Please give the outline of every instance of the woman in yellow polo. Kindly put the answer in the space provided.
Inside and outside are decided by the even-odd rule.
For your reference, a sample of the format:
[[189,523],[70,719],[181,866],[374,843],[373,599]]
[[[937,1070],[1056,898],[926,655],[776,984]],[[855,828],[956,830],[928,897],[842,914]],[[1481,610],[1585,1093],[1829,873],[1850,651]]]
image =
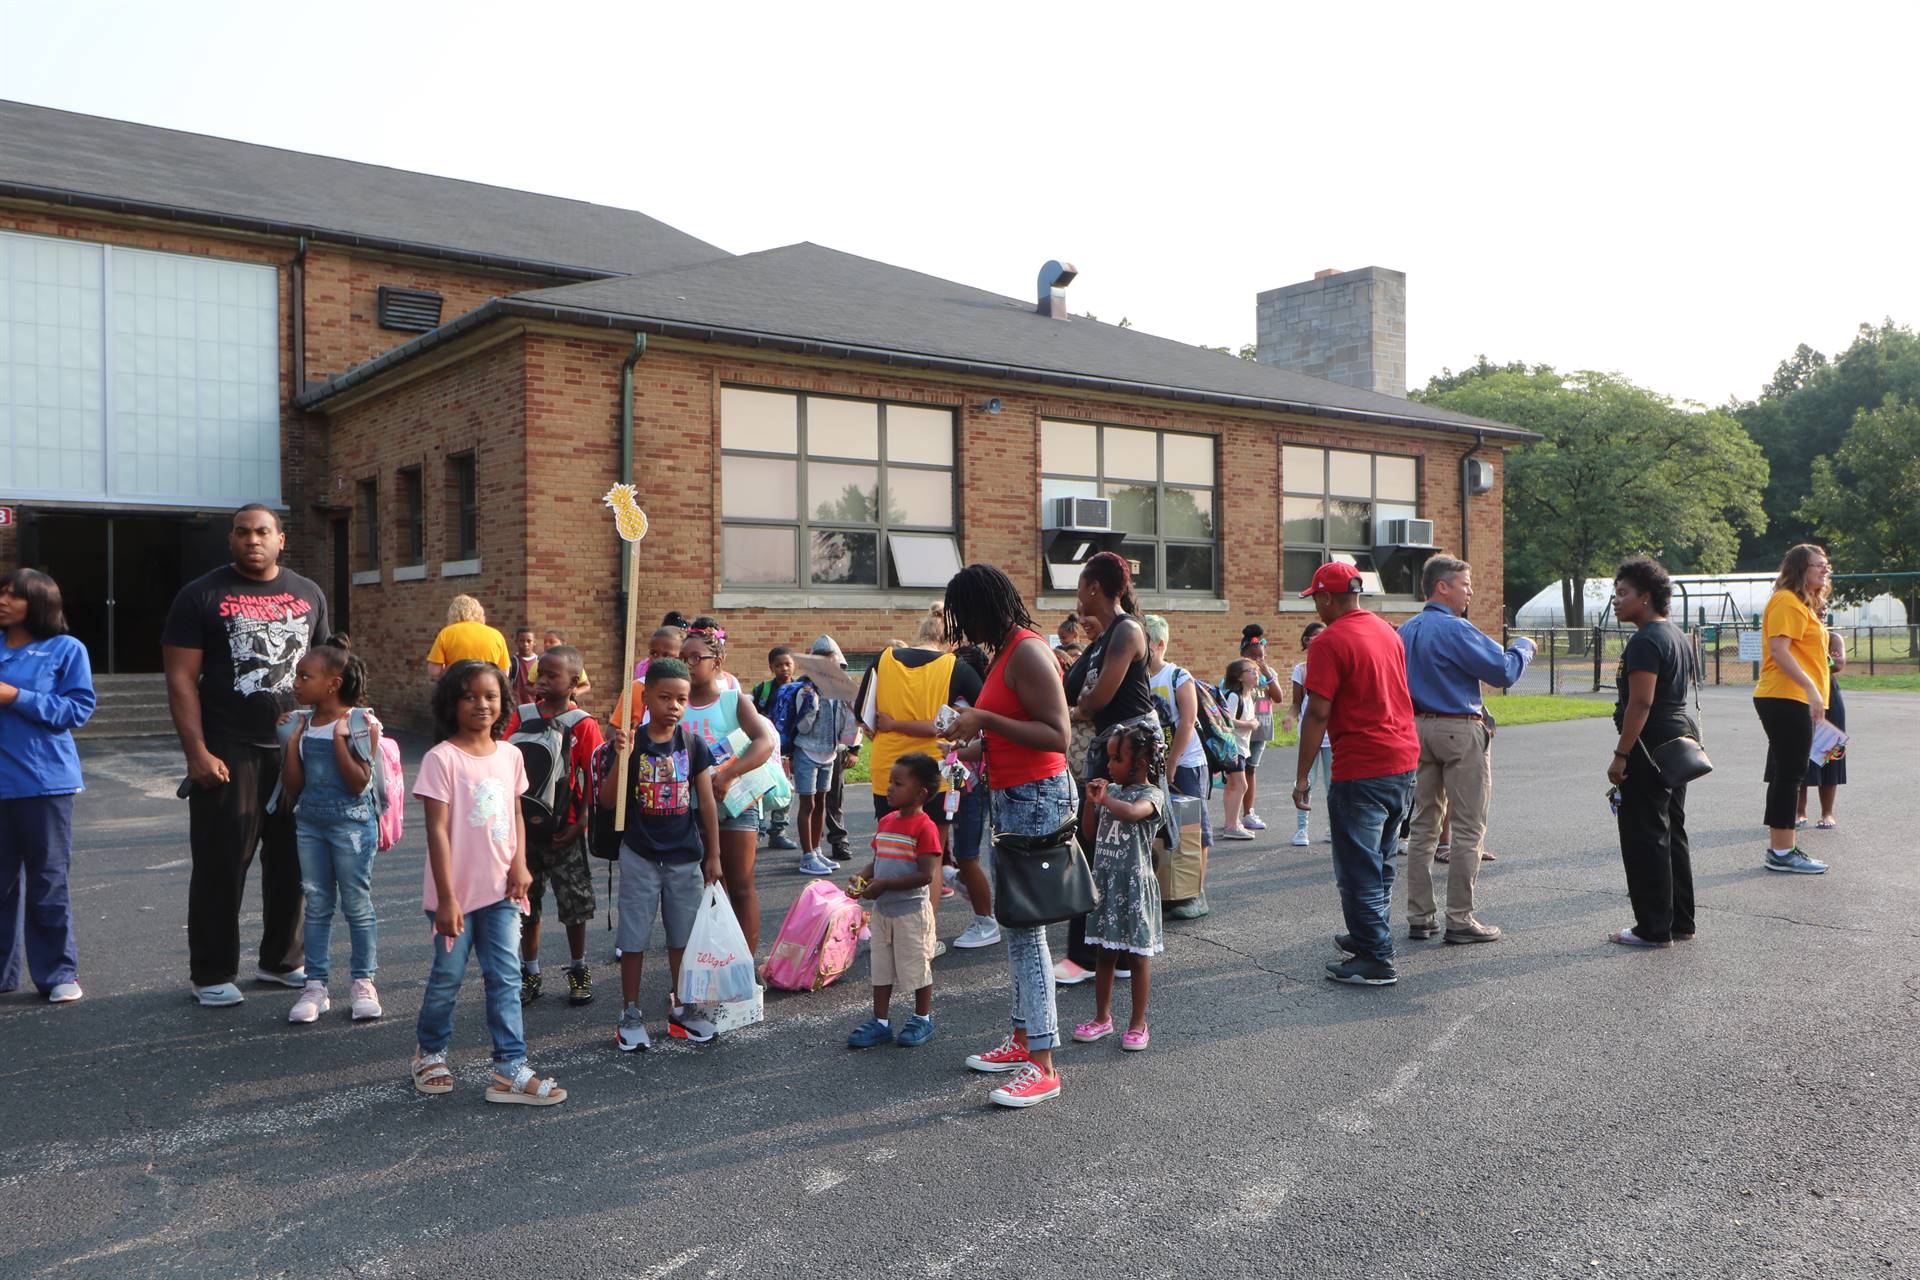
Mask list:
[[[868,765],[871,771],[876,818],[889,812],[886,796],[890,767],[900,756],[916,751],[938,756],[933,719],[941,707],[962,700],[971,706],[979,697],[983,683],[981,676],[951,653],[944,642],[944,612],[936,605],[923,617],[913,644],[884,650],[866,676],[857,701],[861,721],[873,739]],[[926,809],[945,835],[946,813],[944,803],[931,799]]]
[[1765,867],[1774,872],[1822,875],[1829,865],[1808,856],[1794,844],[1799,783],[1807,768],[1815,726],[1825,719],[1829,689],[1827,630],[1823,622],[1830,594],[1831,564],[1821,547],[1802,543],[1787,551],[1761,623],[1766,647],[1753,701],[1768,740],[1770,775],[1764,815],[1770,838]]
[[484,609],[476,599],[462,593],[452,598],[448,607],[446,624],[437,635],[426,658],[429,677],[437,680],[444,670],[459,661],[471,659],[486,662],[508,673],[512,661],[504,634],[487,624]]

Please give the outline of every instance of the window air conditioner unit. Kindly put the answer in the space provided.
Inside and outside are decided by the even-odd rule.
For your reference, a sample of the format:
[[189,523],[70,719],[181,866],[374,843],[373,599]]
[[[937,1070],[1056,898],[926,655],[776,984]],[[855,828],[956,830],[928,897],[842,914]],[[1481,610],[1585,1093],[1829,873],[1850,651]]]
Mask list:
[[1385,534],[1381,545],[1400,547],[1433,547],[1434,522],[1430,519],[1396,518],[1382,521]]
[[1042,524],[1043,530],[1065,530],[1103,532],[1110,530],[1110,503],[1108,499],[1080,497],[1057,497],[1049,500],[1046,505]]

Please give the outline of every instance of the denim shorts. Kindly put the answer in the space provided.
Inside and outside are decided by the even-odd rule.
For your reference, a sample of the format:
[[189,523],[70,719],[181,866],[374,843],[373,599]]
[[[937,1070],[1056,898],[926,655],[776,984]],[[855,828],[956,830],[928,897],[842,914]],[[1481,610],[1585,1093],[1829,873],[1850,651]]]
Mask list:
[[1246,771],[1251,772],[1257,770],[1268,744],[1269,739],[1256,730],[1250,745],[1245,761]]
[[743,811],[739,816],[729,816],[722,807],[719,813],[718,829],[722,832],[737,831],[749,831],[758,834],[760,827],[759,809],[755,806]]
[[817,764],[803,754],[796,754],[792,760],[793,791],[798,795],[806,796],[824,794],[831,790],[834,767],[833,763]]
[[623,953],[642,953],[648,946],[656,913],[663,921],[668,949],[685,948],[703,895],[704,881],[700,862],[668,863],[641,856],[630,849],[622,848],[619,859],[618,923],[616,944]]

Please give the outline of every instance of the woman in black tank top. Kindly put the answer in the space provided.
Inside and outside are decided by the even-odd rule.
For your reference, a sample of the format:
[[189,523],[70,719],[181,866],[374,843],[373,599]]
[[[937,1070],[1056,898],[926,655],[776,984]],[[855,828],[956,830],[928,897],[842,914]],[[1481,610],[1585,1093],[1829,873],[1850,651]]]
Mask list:
[[[1081,572],[1077,590],[1079,611],[1098,627],[1099,635],[1063,677],[1074,722],[1090,722],[1099,735],[1087,753],[1085,780],[1108,775],[1105,733],[1116,725],[1154,714],[1147,667],[1147,637],[1141,626],[1128,563],[1114,552],[1100,552],[1089,559]],[[1072,986],[1091,977],[1098,955],[1085,941],[1085,916],[1071,921],[1067,955],[1055,968],[1056,982]],[[1083,794],[1081,808],[1082,837],[1088,848],[1092,845],[1098,806],[1088,805]],[[1125,955],[1120,957],[1120,971],[1126,972]]]

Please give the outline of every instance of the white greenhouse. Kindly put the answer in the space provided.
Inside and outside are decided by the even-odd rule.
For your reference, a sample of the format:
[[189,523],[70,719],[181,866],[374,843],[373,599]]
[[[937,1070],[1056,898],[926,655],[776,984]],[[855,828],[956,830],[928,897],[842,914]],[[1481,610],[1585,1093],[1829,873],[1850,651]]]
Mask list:
[[[1764,608],[1777,575],[1769,573],[1727,575],[1675,575],[1671,617],[1679,623],[1684,608],[1688,624],[1741,625],[1750,623]],[[1907,624],[1907,610],[1901,600],[1884,593],[1864,603],[1837,606],[1833,611],[1835,626],[1847,628],[1869,626],[1899,627]],[[1555,581],[1522,604],[1517,610],[1514,625],[1520,629],[1565,627],[1561,582]],[[1582,625],[1593,626],[1605,620],[1611,623],[1612,580],[1605,577],[1586,580]]]

